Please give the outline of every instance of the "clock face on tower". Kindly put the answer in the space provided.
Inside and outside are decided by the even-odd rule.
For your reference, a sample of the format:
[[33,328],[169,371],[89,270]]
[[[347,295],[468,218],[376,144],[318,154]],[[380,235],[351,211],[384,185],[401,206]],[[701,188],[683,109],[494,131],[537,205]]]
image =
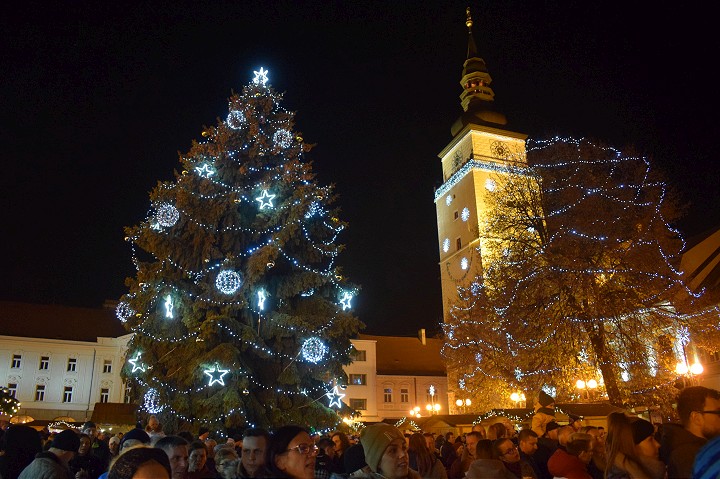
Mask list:
[[510,155],[510,151],[508,147],[504,142],[500,141],[493,141],[490,146],[491,153],[497,158],[506,159]]

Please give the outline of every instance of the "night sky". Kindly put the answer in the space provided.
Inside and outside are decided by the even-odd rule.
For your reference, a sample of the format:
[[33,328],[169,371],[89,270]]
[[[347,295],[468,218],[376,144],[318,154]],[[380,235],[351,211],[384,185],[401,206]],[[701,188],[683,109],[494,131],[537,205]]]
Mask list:
[[[467,48],[464,1],[391,1],[381,2],[246,1],[184,2],[18,2],[0,18],[1,113],[3,270],[0,299],[94,307],[125,293],[124,278],[134,273],[123,229],[144,219],[149,206],[148,191],[179,168],[177,152],[187,152],[204,127],[227,115],[227,98],[251,80],[253,69],[268,68],[271,86],[285,94],[284,107],[297,112],[296,128],[315,149],[308,155],[322,184],[334,183],[348,228],[340,240],[347,246],[339,261],[349,279],[362,287],[354,309],[371,334],[413,335],[423,326],[431,335],[442,321],[434,192],[442,180],[438,153],[450,142],[450,126],[460,114],[460,75]],[[647,2],[629,11],[628,2],[472,1],[475,40],[493,79],[497,108],[506,114],[512,128],[539,140],[556,135],[595,138],[621,148],[631,145],[650,157],[657,168],[664,171],[690,207],[681,227],[687,238],[720,225],[718,89],[711,65],[719,50],[716,16],[693,9]]]

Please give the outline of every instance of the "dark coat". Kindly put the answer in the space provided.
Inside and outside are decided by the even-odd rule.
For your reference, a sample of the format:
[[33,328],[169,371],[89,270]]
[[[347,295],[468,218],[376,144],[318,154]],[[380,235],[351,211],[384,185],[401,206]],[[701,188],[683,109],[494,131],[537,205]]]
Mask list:
[[668,479],[690,479],[692,475],[693,464],[698,451],[707,443],[707,439],[696,436],[678,425],[665,424],[663,428],[661,438],[661,458],[667,465]]

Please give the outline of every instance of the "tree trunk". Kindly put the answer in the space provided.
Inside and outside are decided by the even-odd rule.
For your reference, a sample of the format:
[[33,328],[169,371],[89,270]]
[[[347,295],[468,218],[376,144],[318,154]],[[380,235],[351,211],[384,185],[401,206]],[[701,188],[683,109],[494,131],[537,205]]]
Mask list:
[[598,325],[592,324],[585,328],[587,332],[602,374],[606,392],[610,403],[615,406],[622,407],[624,402],[618,385],[617,376],[613,358],[609,357],[602,323]]

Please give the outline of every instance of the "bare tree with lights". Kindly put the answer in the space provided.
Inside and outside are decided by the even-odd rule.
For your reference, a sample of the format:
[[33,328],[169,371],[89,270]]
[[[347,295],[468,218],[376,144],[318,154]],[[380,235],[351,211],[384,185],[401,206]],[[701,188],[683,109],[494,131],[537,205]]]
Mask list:
[[333,187],[319,185],[303,155],[311,149],[294,129],[294,115],[280,106],[282,96],[267,84],[267,72],[261,68],[251,83],[229,98],[229,116],[203,131],[204,140],[194,142],[189,152],[180,156],[182,168],[173,181],[160,182],[150,195],[151,207],[146,220],[126,230],[138,274],[126,281],[129,291],[118,304],[117,315],[133,334],[122,375],[131,387],[131,394],[147,413],[158,415],[167,430],[185,430],[204,425],[214,430],[252,426],[271,428],[290,422],[325,429],[337,427],[346,378],[341,366],[350,363],[351,339],[363,325],[350,312],[358,290],[344,278],[336,262],[342,247],[337,238],[347,225],[339,219]]
[[451,366],[465,371],[460,377],[475,390],[502,384],[535,392],[544,386],[555,388],[559,397],[577,397],[576,380],[594,378],[600,381],[611,403],[619,405],[659,403],[674,393],[675,365],[680,331],[687,315],[679,314],[674,305],[680,298],[693,297],[677,267],[684,242],[672,225],[680,211],[666,184],[651,170],[649,160],[585,141],[555,139],[529,148],[527,170],[497,177],[498,189],[488,194],[489,213],[481,239],[484,274],[471,288],[463,291],[444,328],[448,340],[444,352]]

